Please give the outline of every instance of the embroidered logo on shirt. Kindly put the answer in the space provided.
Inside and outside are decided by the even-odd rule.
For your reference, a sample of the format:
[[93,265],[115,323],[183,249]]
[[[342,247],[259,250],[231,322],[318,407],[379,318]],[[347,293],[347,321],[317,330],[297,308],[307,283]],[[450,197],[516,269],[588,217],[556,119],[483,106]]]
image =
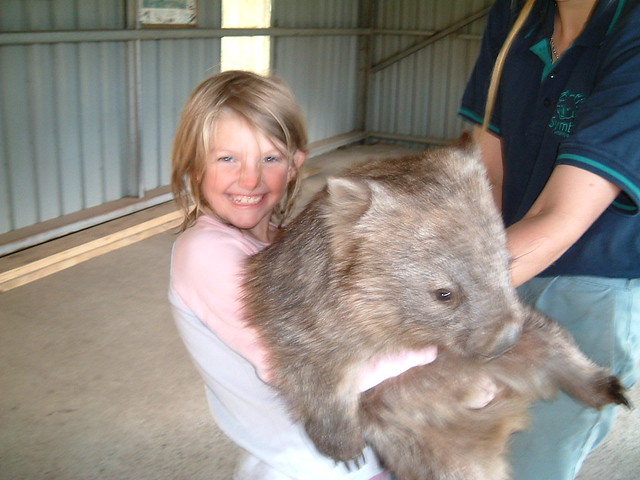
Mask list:
[[548,126],[552,129],[554,134],[565,138],[569,136],[573,129],[575,117],[580,105],[585,99],[585,94],[573,93],[568,90],[561,94],[556,107],[556,112],[552,117]]

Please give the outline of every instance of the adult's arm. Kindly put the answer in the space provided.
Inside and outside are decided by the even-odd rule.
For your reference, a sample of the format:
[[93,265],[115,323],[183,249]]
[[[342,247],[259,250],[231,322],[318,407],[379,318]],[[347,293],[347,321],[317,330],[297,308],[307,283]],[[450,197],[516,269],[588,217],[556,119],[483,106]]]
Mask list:
[[[507,228],[507,241],[512,260],[511,267],[512,280],[515,286],[519,286],[547,268],[572,246],[586,231],[615,199],[620,192],[620,188],[599,175],[575,166],[561,165],[555,167],[545,187],[527,214],[521,220]],[[474,135],[481,148],[483,160],[493,187],[494,199],[500,209],[501,203],[503,168],[502,143],[500,137],[477,126],[474,131]]]
[[492,192],[496,206],[501,210],[502,206],[503,174],[503,154],[501,138],[490,131],[482,129],[480,126],[475,126],[473,133],[474,139],[480,147],[482,154],[482,159],[485,166],[492,189]]
[[547,183],[539,196],[525,216],[507,229],[507,243],[512,258],[511,269],[512,280],[515,286],[519,286],[544,270],[569,249],[588,229],[614,200],[620,192],[620,188],[599,175],[577,167],[568,165],[558,165],[554,169]]

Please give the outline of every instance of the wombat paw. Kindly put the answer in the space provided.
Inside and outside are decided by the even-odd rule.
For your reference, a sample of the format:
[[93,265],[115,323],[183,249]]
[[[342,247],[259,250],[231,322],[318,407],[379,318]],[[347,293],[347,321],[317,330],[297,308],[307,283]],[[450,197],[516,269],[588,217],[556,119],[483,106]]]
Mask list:
[[573,392],[575,397],[587,405],[591,407],[599,409],[609,404],[616,404],[625,406],[631,409],[631,405],[625,394],[625,389],[620,383],[617,377],[607,373],[594,379],[590,383],[587,389],[582,388],[577,391]]
[[617,377],[613,376],[609,376],[607,379],[608,394],[610,399],[610,403],[614,403],[619,405],[623,405],[627,408],[630,409],[632,406],[629,400],[625,394],[626,389],[621,385]]
[[[365,463],[365,457],[362,453],[359,455],[354,459],[343,463],[349,472],[356,471],[360,469]],[[340,462],[335,462],[338,463]]]
[[334,437],[332,441],[320,440],[314,440],[312,436],[312,439],[317,448],[322,454],[331,458],[338,463],[343,463],[349,467],[354,464],[358,467],[365,445],[364,441],[357,439],[348,440],[343,438],[338,441]]
[[572,376],[570,384],[566,384],[562,387],[567,393],[584,404],[593,408],[600,409],[609,404],[616,404],[631,408],[631,404],[625,394],[626,390],[621,384],[618,378],[605,369],[599,369],[593,372],[588,377]]

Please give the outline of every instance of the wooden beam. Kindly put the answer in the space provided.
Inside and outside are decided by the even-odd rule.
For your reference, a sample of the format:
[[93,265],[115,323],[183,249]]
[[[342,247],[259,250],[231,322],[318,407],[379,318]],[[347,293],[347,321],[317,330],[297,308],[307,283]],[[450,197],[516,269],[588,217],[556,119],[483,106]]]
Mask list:
[[39,279],[111,251],[121,248],[166,231],[179,225],[182,219],[182,212],[175,211],[95,240],[13,269],[0,274],[0,292],[4,292]]

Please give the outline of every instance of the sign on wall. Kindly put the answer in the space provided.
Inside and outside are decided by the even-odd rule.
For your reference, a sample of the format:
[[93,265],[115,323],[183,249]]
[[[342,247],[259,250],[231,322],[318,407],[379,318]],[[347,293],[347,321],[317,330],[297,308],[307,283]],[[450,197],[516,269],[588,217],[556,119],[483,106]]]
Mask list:
[[140,24],[144,26],[163,27],[173,27],[196,26],[197,22],[197,0],[139,0],[138,19]]

